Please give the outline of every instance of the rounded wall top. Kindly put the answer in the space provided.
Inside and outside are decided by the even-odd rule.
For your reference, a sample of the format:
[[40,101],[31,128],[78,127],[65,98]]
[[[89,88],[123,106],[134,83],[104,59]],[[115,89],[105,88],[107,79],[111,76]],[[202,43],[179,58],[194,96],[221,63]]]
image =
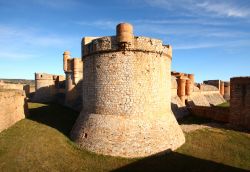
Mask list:
[[117,25],[116,28],[116,33],[117,35],[121,35],[121,33],[126,32],[132,34],[133,34],[133,26],[131,24],[127,23],[121,23]]
[[65,55],[70,55],[70,51],[66,51],[62,54]]

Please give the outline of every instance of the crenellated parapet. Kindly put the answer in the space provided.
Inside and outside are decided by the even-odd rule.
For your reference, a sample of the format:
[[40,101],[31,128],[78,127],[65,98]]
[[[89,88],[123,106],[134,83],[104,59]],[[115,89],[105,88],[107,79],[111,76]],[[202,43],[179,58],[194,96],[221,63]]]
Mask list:
[[172,47],[169,45],[163,45],[163,42],[160,40],[147,37],[138,36],[134,36],[132,32],[133,30],[127,28],[131,28],[129,26],[127,27],[123,27],[123,25],[127,26],[128,25],[123,23],[117,26],[117,31],[116,36],[107,36],[98,38],[89,37],[83,38],[82,43],[82,58],[96,54],[103,53],[115,52],[120,51],[128,52],[128,51],[153,53],[162,54],[167,56],[172,59]]
[[37,90],[44,87],[49,87],[53,86],[58,87],[59,83],[64,81],[65,80],[65,76],[61,75],[56,75],[44,73],[35,73],[35,89]]

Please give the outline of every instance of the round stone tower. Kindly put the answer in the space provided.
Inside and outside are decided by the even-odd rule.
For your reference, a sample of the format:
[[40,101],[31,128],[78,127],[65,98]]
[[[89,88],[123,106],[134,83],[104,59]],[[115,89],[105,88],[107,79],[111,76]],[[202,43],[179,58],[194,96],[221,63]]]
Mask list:
[[117,25],[117,36],[104,37],[98,38],[85,45],[83,49],[86,50],[82,56],[84,61],[83,96],[83,108],[71,132],[71,137],[79,146],[96,153],[115,156],[128,157],[141,157],[175,149],[182,145],[185,141],[184,135],[175,118],[171,110],[171,77],[170,72],[172,56],[172,48],[168,45],[163,45],[161,40],[144,37],[135,37],[133,34],[133,29],[132,25],[125,23]]

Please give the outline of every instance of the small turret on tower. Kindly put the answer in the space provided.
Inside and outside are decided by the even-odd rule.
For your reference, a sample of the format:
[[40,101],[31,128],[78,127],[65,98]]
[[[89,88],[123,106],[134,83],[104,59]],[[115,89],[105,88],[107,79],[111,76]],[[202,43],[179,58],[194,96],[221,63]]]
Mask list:
[[117,41],[120,47],[124,48],[128,46],[126,45],[130,46],[133,45],[134,38],[133,31],[133,26],[131,24],[127,23],[121,23],[117,25],[116,30],[116,35]]
[[68,59],[70,59],[70,51],[65,51],[63,54],[63,67],[65,73],[68,69]]

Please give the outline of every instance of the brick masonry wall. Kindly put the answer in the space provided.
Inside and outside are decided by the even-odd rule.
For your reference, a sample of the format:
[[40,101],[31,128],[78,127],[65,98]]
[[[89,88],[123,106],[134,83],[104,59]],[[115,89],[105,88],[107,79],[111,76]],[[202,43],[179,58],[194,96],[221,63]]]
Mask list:
[[221,107],[211,107],[199,106],[195,106],[191,108],[191,111],[193,115],[206,118],[211,119],[222,122],[229,122],[229,118],[230,114],[229,108]]
[[118,48],[115,37],[103,37],[93,41],[90,45],[86,45],[88,50],[84,57],[83,99],[83,108],[81,113],[75,124],[71,134],[71,138],[82,147],[94,152],[113,156],[132,157],[141,157],[150,155],[171,149],[174,150],[185,142],[184,136],[171,110],[171,77],[170,73],[171,63],[171,58],[168,54],[168,47],[162,45],[162,41],[154,39],[142,37],[135,37],[133,45],[122,50]]
[[230,123],[244,127],[248,129],[250,129],[250,77],[238,77],[236,78],[231,78],[230,82],[231,88],[230,97],[231,95],[230,102],[230,113],[231,111],[230,119]]
[[10,127],[20,120],[25,118],[25,113],[27,113],[27,105],[25,99],[25,92],[20,90],[6,90],[0,89],[0,102],[1,106],[0,117],[0,132]]

